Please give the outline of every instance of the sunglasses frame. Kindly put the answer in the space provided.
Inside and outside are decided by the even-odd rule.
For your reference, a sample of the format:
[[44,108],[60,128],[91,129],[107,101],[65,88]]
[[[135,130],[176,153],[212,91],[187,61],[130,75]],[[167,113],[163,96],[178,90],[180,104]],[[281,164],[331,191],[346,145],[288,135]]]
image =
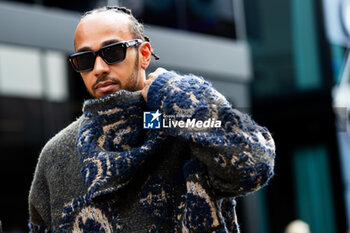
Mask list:
[[[144,42],[140,39],[136,39],[132,40],[113,43],[102,47],[98,50],[94,51],[88,51],[78,52],[73,54],[68,57],[68,59],[73,68],[76,72],[83,72],[93,70],[95,61],[97,56],[100,56],[106,64],[110,65],[121,62],[125,59],[126,56],[126,52],[127,48],[132,47],[136,47],[143,43]],[[105,58],[103,52],[106,49],[121,44],[123,51],[123,58],[113,62],[108,62]],[[81,70],[80,70],[75,66],[74,62],[74,58],[85,54],[92,54],[94,57],[93,67]]]

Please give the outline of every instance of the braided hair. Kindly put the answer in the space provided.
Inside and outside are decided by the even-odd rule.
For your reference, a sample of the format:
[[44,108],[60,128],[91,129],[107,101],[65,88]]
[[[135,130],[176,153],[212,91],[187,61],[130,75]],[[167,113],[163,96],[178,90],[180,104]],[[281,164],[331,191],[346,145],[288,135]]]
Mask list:
[[[135,40],[139,38],[145,41],[150,42],[150,41],[149,37],[144,34],[144,27],[133,15],[131,9],[125,8],[126,7],[112,6],[106,6],[98,8],[85,12],[83,15],[81,19],[91,14],[105,12],[112,12],[126,14],[129,19],[131,23],[130,26],[130,30]],[[153,48],[151,52],[151,53],[153,57],[157,60],[159,60],[159,56],[154,53]]]

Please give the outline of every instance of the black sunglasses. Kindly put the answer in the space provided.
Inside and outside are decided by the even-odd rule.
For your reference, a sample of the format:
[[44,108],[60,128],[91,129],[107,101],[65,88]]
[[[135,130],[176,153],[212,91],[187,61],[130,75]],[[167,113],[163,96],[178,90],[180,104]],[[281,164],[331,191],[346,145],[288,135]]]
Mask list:
[[69,60],[73,68],[77,72],[83,72],[91,70],[94,68],[95,61],[97,54],[109,65],[121,62],[125,59],[126,55],[126,51],[128,47],[136,47],[140,45],[143,41],[140,39],[134,39],[134,40],[119,42],[107,45],[102,47],[96,51],[86,51],[75,53],[69,56]]

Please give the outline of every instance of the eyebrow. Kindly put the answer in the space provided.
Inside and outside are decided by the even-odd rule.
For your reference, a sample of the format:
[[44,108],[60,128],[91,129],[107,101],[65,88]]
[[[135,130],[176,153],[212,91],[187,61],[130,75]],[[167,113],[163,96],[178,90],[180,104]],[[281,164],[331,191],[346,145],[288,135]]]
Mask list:
[[[104,46],[115,43],[121,42],[120,40],[116,39],[112,39],[110,40],[104,41],[101,46],[101,48]],[[92,51],[90,47],[83,47],[81,48],[75,52],[79,52]]]

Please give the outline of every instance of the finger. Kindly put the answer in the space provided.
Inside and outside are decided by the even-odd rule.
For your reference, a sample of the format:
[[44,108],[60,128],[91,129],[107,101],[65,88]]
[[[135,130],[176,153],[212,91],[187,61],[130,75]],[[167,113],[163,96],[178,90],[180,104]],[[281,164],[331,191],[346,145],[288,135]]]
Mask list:
[[158,68],[153,72],[148,75],[148,79],[154,79],[160,75],[161,74],[167,72],[167,70],[163,68],[160,67]]
[[147,80],[152,80],[156,78],[157,76],[158,75],[154,72],[153,72],[149,74],[147,78]]

